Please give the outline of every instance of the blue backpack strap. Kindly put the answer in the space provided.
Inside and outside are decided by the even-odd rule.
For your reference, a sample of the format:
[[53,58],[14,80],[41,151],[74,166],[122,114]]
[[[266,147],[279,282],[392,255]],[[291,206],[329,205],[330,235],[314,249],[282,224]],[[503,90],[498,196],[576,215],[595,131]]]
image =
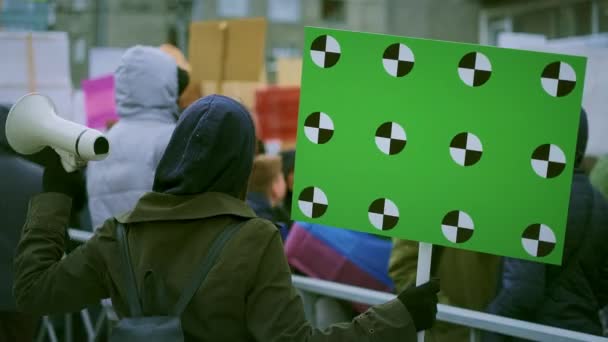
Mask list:
[[139,295],[138,293],[136,280],[131,261],[125,227],[122,223],[116,222],[117,226],[117,237],[121,251],[123,275],[127,293],[127,303],[129,307],[130,317],[142,317],[142,308]]
[[198,266],[199,273],[195,274],[195,275],[191,282],[181,295],[173,310],[170,313],[171,315],[180,316],[186,308],[188,304],[201,286],[209,272],[215,264],[221,252],[226,244],[246,221],[246,220],[228,225],[213,242],[208,253]]

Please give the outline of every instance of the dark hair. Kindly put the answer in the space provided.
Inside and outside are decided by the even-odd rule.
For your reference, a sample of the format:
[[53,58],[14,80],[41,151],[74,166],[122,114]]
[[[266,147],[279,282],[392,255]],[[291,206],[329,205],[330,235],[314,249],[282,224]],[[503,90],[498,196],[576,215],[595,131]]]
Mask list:
[[249,181],[248,190],[252,192],[268,193],[277,177],[281,175],[282,171],[282,162],[280,156],[263,155],[259,155],[254,158],[252,170]]
[[185,70],[177,66],[178,91],[178,96],[181,96],[182,94],[185,90],[188,85],[190,80],[189,73]]

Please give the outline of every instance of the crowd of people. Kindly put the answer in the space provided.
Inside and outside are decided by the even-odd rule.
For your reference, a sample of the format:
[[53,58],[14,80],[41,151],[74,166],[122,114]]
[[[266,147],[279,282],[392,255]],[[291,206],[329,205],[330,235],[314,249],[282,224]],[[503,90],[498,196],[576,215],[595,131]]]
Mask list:
[[[587,143],[587,122],[584,110],[581,114],[563,263],[556,266],[443,247],[434,248],[431,282],[415,287],[418,243],[396,239],[392,241],[362,233],[350,232],[349,239],[361,239],[362,243],[347,248],[377,248],[378,253],[358,253],[364,260],[355,261],[372,276],[364,282],[359,275],[343,274],[341,279],[354,285],[377,284],[375,289],[392,290],[398,296],[392,301],[371,308],[326,298],[316,299],[323,322],[311,322],[305,317],[302,301],[290,280],[293,273],[319,277],[314,265],[334,262],[319,253],[317,263],[292,263],[286,246],[296,246],[305,232],[332,227],[307,227],[290,219],[296,151],[291,150],[275,155],[266,154],[256,136],[255,121],[248,109],[236,100],[220,95],[209,95],[187,104],[179,100],[188,83],[188,71],[160,48],[136,46],[127,50],[115,74],[118,121],[106,132],[112,149],[106,160],[89,162],[85,169],[70,173],[65,171],[56,153],[49,148],[33,156],[20,156],[11,149],[0,129],[0,166],[3,170],[2,187],[8,195],[1,199],[5,226],[0,234],[0,272],[9,282],[0,282],[0,341],[32,341],[40,315],[76,311],[109,297],[119,317],[143,317],[178,316],[185,340],[242,341],[369,341],[416,341],[416,332],[429,329],[428,341],[468,341],[468,328],[435,321],[437,302],[596,335],[604,334],[600,312],[608,303],[608,251],[603,245],[608,239],[608,203],[605,198],[608,184],[607,159],[600,159],[590,179],[581,167]],[[66,247],[67,226],[96,231],[91,240],[76,248]],[[200,268],[228,231],[218,259],[197,282]],[[484,338],[489,341],[507,341],[511,338],[488,333]],[[182,292],[195,285],[191,300],[182,301]],[[4,128],[8,107],[0,107],[0,126]],[[172,309],[181,302],[182,311]]]

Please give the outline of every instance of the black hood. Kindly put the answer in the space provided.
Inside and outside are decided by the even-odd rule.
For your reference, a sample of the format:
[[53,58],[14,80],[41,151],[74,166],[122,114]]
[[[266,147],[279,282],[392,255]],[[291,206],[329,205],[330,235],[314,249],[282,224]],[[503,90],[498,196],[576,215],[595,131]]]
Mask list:
[[583,109],[581,109],[580,119],[577,140],[576,152],[575,161],[575,168],[580,168],[585,155],[588,139],[588,124],[586,111]]
[[255,149],[255,132],[252,118],[244,106],[232,99],[218,95],[211,95],[198,100],[187,108],[181,115],[174,133],[156,170],[153,191],[178,195],[188,195],[209,192],[221,192],[243,199],[246,193],[248,179],[251,172]]

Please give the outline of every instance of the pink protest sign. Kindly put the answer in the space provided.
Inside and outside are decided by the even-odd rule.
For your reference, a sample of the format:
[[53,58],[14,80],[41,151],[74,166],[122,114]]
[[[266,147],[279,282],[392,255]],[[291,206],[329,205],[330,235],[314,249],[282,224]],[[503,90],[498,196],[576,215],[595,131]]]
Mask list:
[[87,119],[87,126],[93,128],[105,130],[109,122],[113,122],[118,120],[115,101],[114,84],[114,76],[111,75],[101,77],[82,81],[82,87],[84,95],[86,115]]

